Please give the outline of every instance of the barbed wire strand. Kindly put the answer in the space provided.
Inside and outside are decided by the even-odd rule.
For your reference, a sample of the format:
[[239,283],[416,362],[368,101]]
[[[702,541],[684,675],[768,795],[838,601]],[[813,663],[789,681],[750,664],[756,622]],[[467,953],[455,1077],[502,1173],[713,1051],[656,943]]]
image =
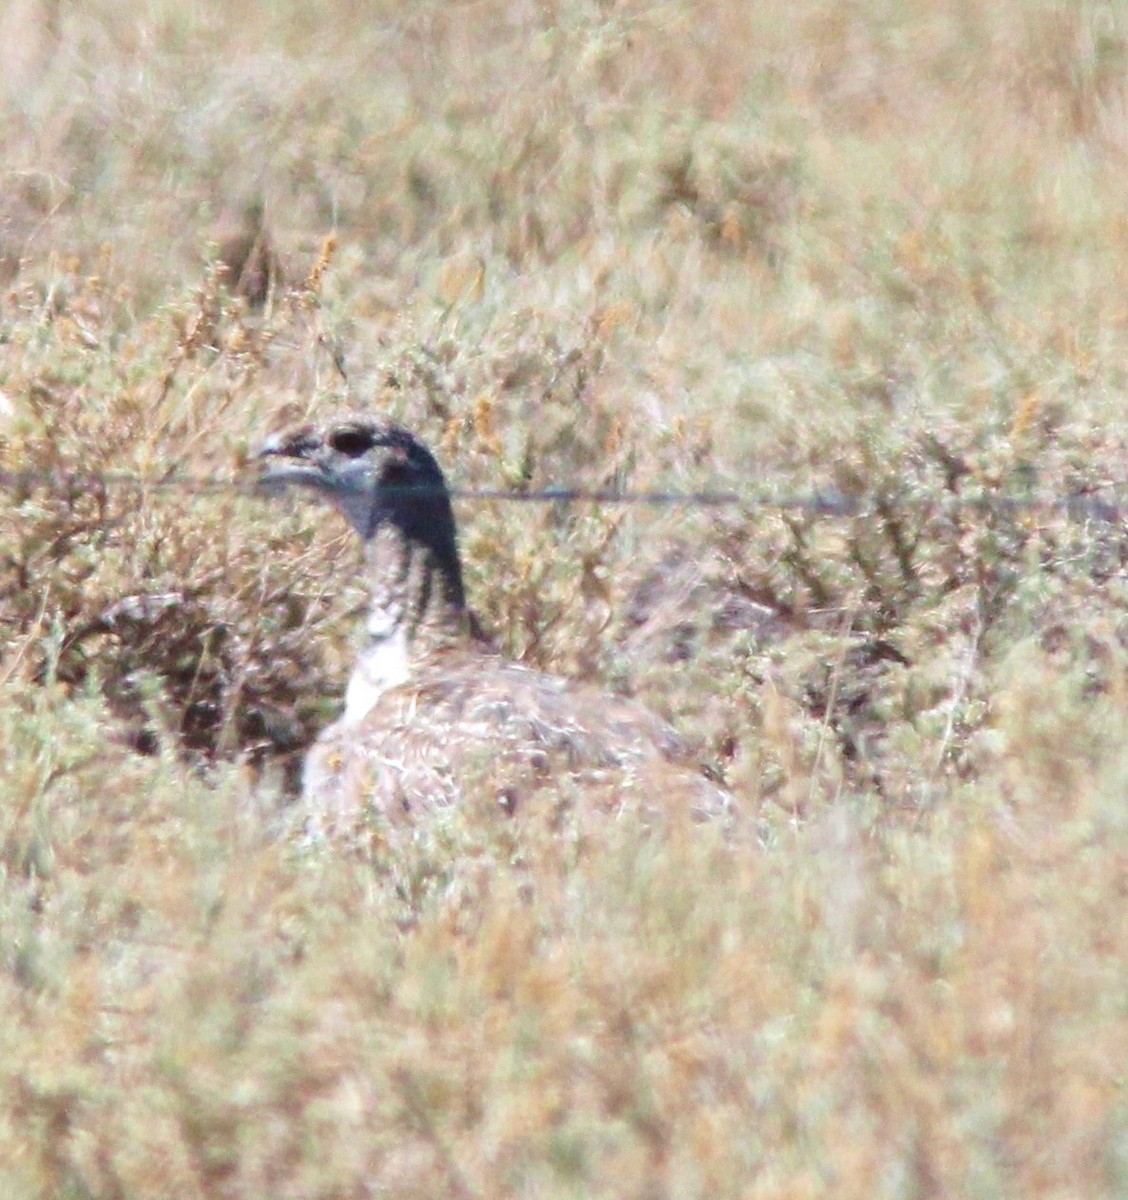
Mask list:
[[[1128,505],[1088,493],[1015,497],[1002,495],[918,497],[892,495],[887,492],[849,495],[831,488],[802,494],[744,493],[731,490],[629,490],[556,486],[536,489],[474,488],[451,486],[445,489],[454,499],[466,501],[573,504],[755,508],[805,512],[818,515],[848,517],[872,515],[890,509],[997,510],[1016,512],[1065,510],[1072,518],[1116,522],[1128,516]],[[0,492],[25,493],[36,491],[74,492],[83,490],[130,489],[146,492],[182,492],[201,495],[230,494],[267,498],[272,490],[259,483],[226,478],[177,475],[147,477],[125,472],[74,472],[39,470],[0,470]],[[1102,493],[1128,492],[1128,484],[1101,484]],[[418,488],[404,489],[419,494]]]

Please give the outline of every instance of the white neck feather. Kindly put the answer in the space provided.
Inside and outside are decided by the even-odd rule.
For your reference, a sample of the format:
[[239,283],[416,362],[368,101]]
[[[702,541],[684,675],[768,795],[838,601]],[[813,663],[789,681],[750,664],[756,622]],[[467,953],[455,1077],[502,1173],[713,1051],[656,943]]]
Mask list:
[[347,686],[344,716],[345,724],[355,724],[365,716],[384,692],[407,681],[409,677],[409,661],[407,631],[402,623],[382,632],[369,627],[369,634]]

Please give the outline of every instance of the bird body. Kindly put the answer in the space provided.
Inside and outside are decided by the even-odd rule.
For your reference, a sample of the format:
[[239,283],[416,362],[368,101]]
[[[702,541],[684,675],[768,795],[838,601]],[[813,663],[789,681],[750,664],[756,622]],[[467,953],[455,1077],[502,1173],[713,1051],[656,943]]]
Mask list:
[[509,814],[525,814],[538,798],[554,790],[562,807],[587,811],[712,814],[728,811],[731,798],[691,765],[673,728],[640,705],[589,686],[537,671],[502,658],[482,637],[466,604],[450,497],[440,469],[427,448],[407,430],[375,421],[351,420],[320,430],[304,428],[271,440],[261,450],[261,486],[275,494],[296,485],[320,493],[344,514],[362,538],[372,598],[358,659],[348,685],[344,714],[322,733],[307,756],[303,778],[303,802],[310,831],[329,838],[354,837],[372,823],[407,825],[484,794]]

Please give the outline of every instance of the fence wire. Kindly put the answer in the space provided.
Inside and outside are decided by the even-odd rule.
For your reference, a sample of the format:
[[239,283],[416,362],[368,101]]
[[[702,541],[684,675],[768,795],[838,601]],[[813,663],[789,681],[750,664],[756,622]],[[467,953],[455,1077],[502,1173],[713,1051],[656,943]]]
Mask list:
[[[832,488],[801,493],[745,492],[722,489],[688,490],[640,490],[557,486],[535,489],[478,488],[453,486],[432,489],[462,501],[614,505],[751,509],[798,512],[829,517],[859,517],[901,510],[935,511],[1064,512],[1072,519],[1115,523],[1128,517],[1128,499],[1112,498],[1128,494],[1128,484],[1106,483],[1096,492],[1013,495],[986,493],[975,496],[924,496],[890,492],[849,494]],[[174,475],[147,477],[126,472],[0,471],[0,492],[20,497],[40,490],[71,495],[86,491],[101,494],[120,489],[146,493],[169,492],[202,495],[229,494],[268,498],[272,491],[256,482],[229,478]],[[402,489],[417,495],[426,490],[415,487]]]

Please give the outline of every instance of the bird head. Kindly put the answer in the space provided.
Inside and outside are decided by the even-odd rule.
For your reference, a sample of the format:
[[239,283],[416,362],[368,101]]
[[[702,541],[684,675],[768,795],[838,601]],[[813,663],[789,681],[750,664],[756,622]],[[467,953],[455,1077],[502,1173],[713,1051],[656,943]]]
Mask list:
[[358,417],[323,428],[304,427],[272,437],[260,447],[255,457],[260,464],[259,489],[275,495],[295,486],[310,489],[325,497],[344,515],[363,540],[368,540],[382,527],[393,524],[408,540],[425,543],[441,554],[455,554],[454,520],[445,479],[433,455],[417,437],[403,427]]

